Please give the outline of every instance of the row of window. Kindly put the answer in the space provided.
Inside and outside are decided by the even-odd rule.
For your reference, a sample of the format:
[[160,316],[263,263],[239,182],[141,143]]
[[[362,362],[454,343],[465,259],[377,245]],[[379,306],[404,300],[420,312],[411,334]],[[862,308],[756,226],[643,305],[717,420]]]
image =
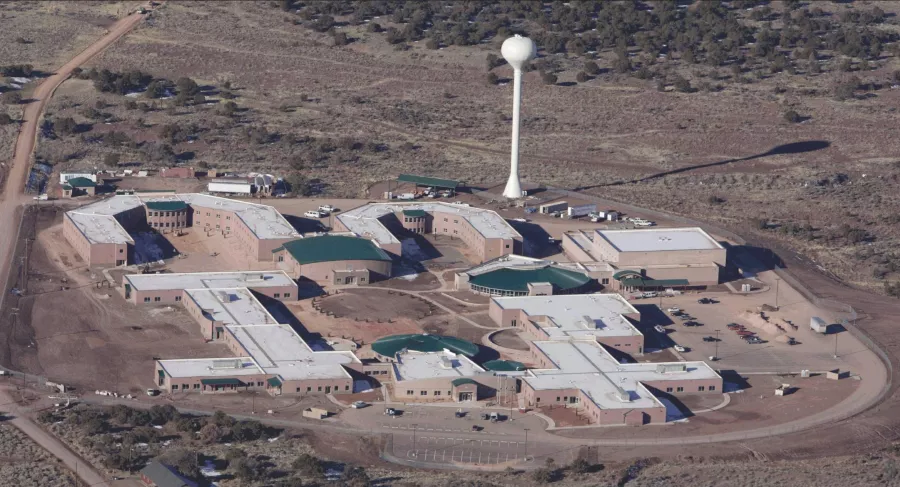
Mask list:
[[[211,214],[210,212],[206,212],[206,216],[210,218]],[[226,220],[231,220],[231,216],[227,215],[226,216]],[[200,215],[201,212],[199,211],[195,211],[195,215]],[[217,218],[221,218],[221,214],[216,214],[215,217]]]
[[187,226],[185,222],[171,222],[150,222],[150,226],[153,228],[183,228]]
[[424,220],[424,217],[405,217],[403,222],[409,223],[413,223],[420,222]]
[[[425,390],[418,391],[420,396],[428,396],[430,391]],[[433,396],[441,396],[443,391],[438,390],[434,390],[432,393]],[[411,396],[415,395],[415,390],[407,390],[406,393],[407,396]],[[452,391],[447,391],[447,396],[452,396]]]
[[[703,386],[698,386],[698,390],[699,392],[703,392],[707,390],[710,391],[715,391],[717,386],[711,385],[707,387]],[[674,392],[680,392],[684,392],[684,387],[676,387]],[[665,392],[671,393],[673,392],[673,388],[671,387],[667,387]]]
[[283,293],[274,293],[273,297],[277,299],[284,298],[290,298],[292,294],[287,292],[282,294]]
[[179,212],[171,211],[149,211],[147,216],[174,216],[179,214]]
[[[152,298],[153,303],[154,302],[160,302],[162,297],[158,296],[157,296]],[[150,303],[151,301],[151,297],[144,297],[143,302],[146,303]],[[182,300],[182,296],[178,295],[179,296],[175,296],[175,302],[179,302]]]
[[[325,386],[325,392],[331,392],[332,388],[331,386]],[[340,386],[337,385],[332,389],[336,392],[340,390]],[[318,386],[317,389],[318,392],[323,392],[323,386]],[[346,391],[350,391],[350,386],[345,384],[344,389]],[[312,387],[306,387],[306,392],[312,392]],[[301,387],[297,387],[295,392],[300,393],[301,391]]]
[[387,370],[374,370],[370,371],[365,371],[364,374],[368,376],[375,375],[385,375],[389,373]]

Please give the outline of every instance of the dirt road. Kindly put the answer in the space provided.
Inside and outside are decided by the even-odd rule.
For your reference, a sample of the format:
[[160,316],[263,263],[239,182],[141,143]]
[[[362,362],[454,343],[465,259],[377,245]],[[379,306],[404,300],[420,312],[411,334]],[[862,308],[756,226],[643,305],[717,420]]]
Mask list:
[[[0,197],[0,269],[0,282],[4,291],[0,295],[0,310],[6,295],[5,288],[12,266],[21,218],[19,207],[29,202],[31,196],[25,194],[25,184],[35,146],[38,127],[42,115],[55,90],[71,75],[72,71],[92,58],[128,32],[145,17],[136,13],[122,19],[113,24],[106,35],[83,51],[43,81],[34,91],[31,102],[25,107],[23,118],[14,153]],[[106,486],[110,485],[102,476],[54,437],[43,430],[23,414],[14,416],[11,422],[42,447],[57,457],[69,468],[76,472],[83,481],[92,486]],[[4,391],[0,391],[0,402],[7,403],[12,402]]]
[[[71,75],[72,71],[92,58],[129,31],[145,17],[140,14],[133,14],[118,21],[111,26],[107,34],[75,57],[42,82],[35,90],[32,96],[32,101],[25,108],[22,122],[14,153],[0,199],[0,241],[0,283],[7,283],[11,265],[11,257],[14,252],[18,234],[17,230],[19,226],[18,207],[30,201],[30,196],[25,194],[25,184],[35,146],[39,122],[48,102],[59,85]],[[4,295],[0,295],[0,307],[2,307]]]

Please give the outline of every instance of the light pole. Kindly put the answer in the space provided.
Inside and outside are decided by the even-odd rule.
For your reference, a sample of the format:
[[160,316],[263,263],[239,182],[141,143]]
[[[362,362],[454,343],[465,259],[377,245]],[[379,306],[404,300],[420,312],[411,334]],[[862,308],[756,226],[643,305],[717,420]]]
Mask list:
[[529,428],[524,428],[525,433],[525,437],[524,456],[526,460],[527,458],[527,452],[528,438],[528,434]]
[[719,333],[719,329],[715,330],[716,334],[715,347],[714,359],[718,359],[718,353]]
[[834,344],[834,351],[833,358],[837,359],[838,357],[837,349],[838,343],[838,334],[840,334],[836,332],[834,335],[835,339]]
[[418,455],[417,454],[416,441],[416,432],[417,424],[412,424],[413,430],[413,436],[414,446],[413,444],[414,456]]
[[780,309],[779,308],[778,300],[779,296],[779,288],[780,278],[776,277],[775,280],[776,285],[775,306],[776,310]]

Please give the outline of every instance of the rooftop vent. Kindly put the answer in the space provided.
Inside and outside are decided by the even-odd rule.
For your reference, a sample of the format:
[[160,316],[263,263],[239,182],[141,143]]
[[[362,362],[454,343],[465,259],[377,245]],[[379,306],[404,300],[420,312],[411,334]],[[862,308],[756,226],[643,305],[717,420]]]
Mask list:
[[223,359],[221,360],[213,360],[210,369],[240,369],[243,365],[241,359]]
[[662,374],[686,372],[687,368],[686,364],[680,363],[676,363],[674,364],[661,364],[656,366],[656,372]]

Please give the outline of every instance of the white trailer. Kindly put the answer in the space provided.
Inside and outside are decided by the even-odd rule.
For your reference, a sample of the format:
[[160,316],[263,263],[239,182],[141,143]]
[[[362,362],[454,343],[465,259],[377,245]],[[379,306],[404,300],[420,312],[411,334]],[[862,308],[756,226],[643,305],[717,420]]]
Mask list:
[[812,331],[826,335],[828,326],[826,322],[820,318],[813,316],[810,321],[810,327]]
[[228,180],[214,179],[208,183],[208,192],[213,193],[241,194],[250,195],[251,193],[251,184],[249,181],[241,180]]
[[551,214],[557,212],[562,212],[566,211],[568,207],[568,203],[565,201],[559,201],[543,204],[538,207],[538,212],[544,214]]
[[597,208],[597,204],[586,204],[584,205],[572,206],[568,207],[567,212],[569,218],[575,218],[591,214],[591,213],[596,212]]

